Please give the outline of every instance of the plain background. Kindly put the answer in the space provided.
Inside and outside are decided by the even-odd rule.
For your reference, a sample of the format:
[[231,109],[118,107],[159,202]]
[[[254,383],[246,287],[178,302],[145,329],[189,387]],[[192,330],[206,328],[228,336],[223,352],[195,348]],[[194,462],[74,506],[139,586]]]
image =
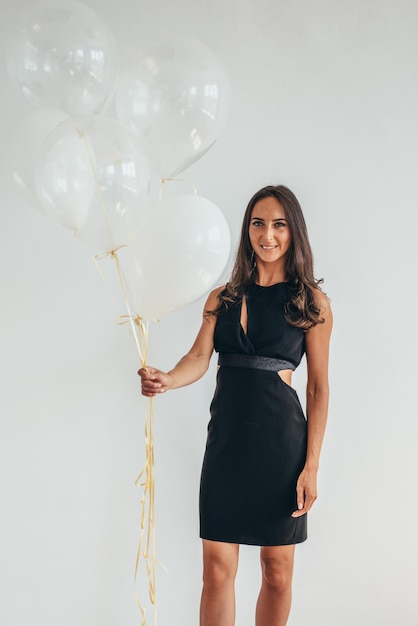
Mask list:
[[[228,125],[214,148],[183,175],[224,211],[236,243],[243,211],[252,193],[265,184],[284,183],[294,190],[304,209],[316,262],[316,271],[332,301],[335,319],[331,358],[331,406],[320,474],[320,496],[310,516],[310,540],[298,548],[290,626],[416,626],[418,615],[416,586],[417,540],[417,385],[418,77],[418,4],[413,0],[178,0],[88,0],[88,4],[111,26],[124,59],[147,42],[172,34],[197,36],[218,54],[230,75],[232,104]],[[139,393],[136,350],[127,328],[114,322],[125,311],[118,292],[113,300],[98,276],[89,251],[25,203],[9,179],[6,135],[17,116],[30,108],[7,77],[2,60],[0,73],[1,179],[1,436],[0,440],[1,524],[0,625],[12,626],[131,626],[141,623],[134,597],[133,572],[139,528],[139,492],[133,482],[144,461],[143,411],[146,403]],[[191,387],[173,392],[156,401],[156,514],[158,557],[170,573],[158,568],[159,625],[192,626],[197,624],[201,571],[198,531],[198,485],[215,370],[214,361],[206,377]],[[151,328],[149,362],[163,369],[171,367],[189,347],[200,324],[203,300],[167,316]],[[237,585],[237,626],[251,626],[260,577],[257,548],[243,547]],[[2,0],[1,41],[11,32],[13,20],[28,2]],[[294,381],[303,402],[303,364]],[[112,276],[110,261],[103,260],[102,271]]]

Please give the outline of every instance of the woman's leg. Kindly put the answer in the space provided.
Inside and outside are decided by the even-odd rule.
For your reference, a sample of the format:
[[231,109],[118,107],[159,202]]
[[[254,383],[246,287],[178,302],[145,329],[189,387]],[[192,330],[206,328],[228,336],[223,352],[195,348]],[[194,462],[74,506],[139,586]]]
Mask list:
[[203,540],[203,586],[200,611],[200,626],[233,626],[235,621],[235,600],[234,585],[238,564],[239,545],[221,542]]
[[285,546],[262,547],[260,553],[262,572],[262,584],[257,604],[256,613],[256,626],[285,626],[290,612],[292,585],[292,581],[295,545]]

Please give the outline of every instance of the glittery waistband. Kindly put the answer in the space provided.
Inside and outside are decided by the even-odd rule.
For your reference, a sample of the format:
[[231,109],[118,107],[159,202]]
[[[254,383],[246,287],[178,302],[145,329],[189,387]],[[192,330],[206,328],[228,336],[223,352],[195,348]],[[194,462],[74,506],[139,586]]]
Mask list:
[[292,363],[286,360],[279,359],[256,355],[237,354],[223,353],[219,353],[218,361],[218,365],[223,366],[238,367],[272,371],[287,370],[285,369],[295,370],[295,365]]

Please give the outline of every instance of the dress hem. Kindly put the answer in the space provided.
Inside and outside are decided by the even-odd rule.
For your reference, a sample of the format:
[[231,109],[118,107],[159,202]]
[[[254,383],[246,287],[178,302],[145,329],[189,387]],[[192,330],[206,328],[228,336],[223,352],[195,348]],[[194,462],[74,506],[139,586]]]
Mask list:
[[270,547],[292,545],[296,545],[302,543],[306,541],[308,537],[306,536],[302,539],[297,540],[293,539],[287,542],[261,542],[257,540],[243,537],[234,539],[228,539],[216,537],[211,536],[211,537],[200,534],[200,538],[205,540],[226,543],[242,545],[249,545],[261,547]]

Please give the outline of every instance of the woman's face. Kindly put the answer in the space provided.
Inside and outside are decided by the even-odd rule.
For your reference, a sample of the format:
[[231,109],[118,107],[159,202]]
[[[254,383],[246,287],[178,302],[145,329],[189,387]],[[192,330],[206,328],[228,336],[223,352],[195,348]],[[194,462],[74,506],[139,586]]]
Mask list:
[[258,201],[254,206],[251,215],[249,230],[249,237],[252,248],[256,256],[256,260],[266,263],[284,262],[292,240],[292,236],[284,208],[276,198],[272,197],[267,197]]

